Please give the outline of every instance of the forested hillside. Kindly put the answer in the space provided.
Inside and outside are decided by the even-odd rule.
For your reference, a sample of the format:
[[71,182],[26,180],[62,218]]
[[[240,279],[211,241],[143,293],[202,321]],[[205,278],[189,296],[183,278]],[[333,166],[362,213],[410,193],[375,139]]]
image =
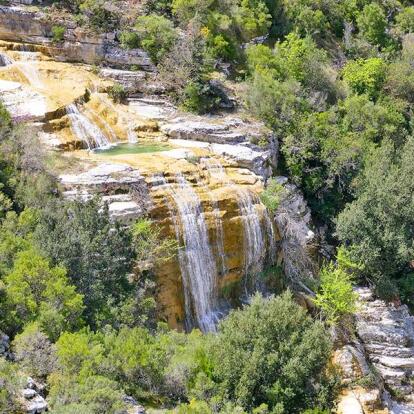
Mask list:
[[[362,309],[355,286],[370,288],[382,309],[394,306],[413,324],[401,303],[414,310],[414,15],[414,6],[409,0],[85,0],[55,0],[32,5],[34,12],[42,11],[51,28],[47,48],[21,47],[24,52],[44,54],[51,80],[61,68],[50,63],[59,49],[78,41],[76,33],[86,33],[87,39],[107,35],[129,56],[142,58],[160,92],[138,94],[120,81],[122,70],[130,77],[143,69],[125,59],[114,69],[117,82],[87,88],[80,97],[60,104],[33,120],[14,114],[6,95],[20,76],[7,74],[4,69],[16,64],[5,59],[20,47],[0,43],[0,315],[0,331],[11,339],[0,337],[0,413],[8,414],[27,412],[22,392],[30,375],[52,414],[113,414],[146,412],[246,414],[325,414],[337,412],[338,396],[349,386],[384,390],[382,372],[370,363],[357,380],[343,381],[344,373],[333,362],[332,353],[345,344],[364,342],[360,319],[351,316]],[[135,99],[151,101],[168,100],[167,109],[178,108],[180,117],[191,116],[186,128],[199,128],[203,143],[224,134],[216,125],[212,132],[199,121],[238,115],[225,126],[229,139],[220,155],[225,159],[232,144],[270,155],[258,168],[254,161],[225,165],[205,161],[205,153],[184,154],[186,165],[174,175],[174,189],[167,169],[182,168],[178,161],[165,161],[165,173],[145,176],[146,184],[157,181],[163,195],[153,202],[156,211],[140,206],[140,217],[128,222],[114,219],[104,197],[123,197],[126,180],[110,194],[112,181],[105,182],[103,192],[90,196],[77,188],[69,194],[60,174],[110,163],[94,157],[95,147],[71,143],[53,150],[41,142],[38,123],[44,122],[43,133],[83,132],[78,109],[103,93],[112,101],[97,124],[109,130],[116,115]],[[173,330],[161,313],[162,276],[167,280],[176,261],[181,267],[177,278],[185,289],[176,296],[188,314],[176,318],[185,329]],[[414,345],[404,338],[389,353],[402,346],[409,363],[399,375],[397,391],[384,387],[394,400],[407,402],[407,413],[414,412]],[[255,244],[239,266],[219,231],[221,223],[228,234],[241,222],[245,230],[243,242],[233,235],[236,245]],[[290,200],[299,192],[309,207],[312,232],[292,220],[302,206]],[[190,256],[213,245],[209,221],[200,223],[208,196],[217,244],[198,261]],[[133,131],[151,139],[163,129],[153,119]],[[216,180],[214,190],[236,193],[237,203],[199,183],[207,172]],[[88,65],[85,76],[100,76],[110,64],[105,58]],[[208,304],[189,296],[205,292],[210,273],[216,282],[206,294]],[[251,124],[254,134],[240,144],[240,129]],[[165,151],[169,143],[154,140],[148,152]],[[262,186],[257,197],[245,189],[249,184]],[[363,413],[393,413],[377,406]],[[377,334],[373,348],[389,341]],[[83,59],[76,63],[68,60],[76,76]],[[261,122],[268,133],[258,132],[255,122]],[[158,202],[168,211],[160,220]],[[1,7],[14,7],[16,2],[0,1]],[[159,168],[154,157],[144,167]],[[178,210],[182,228],[172,216]],[[73,123],[63,128],[65,115]],[[193,227],[198,239],[189,241]],[[186,140],[185,131],[173,138]],[[210,272],[211,257],[218,262]],[[131,161],[122,153],[118,161]]]

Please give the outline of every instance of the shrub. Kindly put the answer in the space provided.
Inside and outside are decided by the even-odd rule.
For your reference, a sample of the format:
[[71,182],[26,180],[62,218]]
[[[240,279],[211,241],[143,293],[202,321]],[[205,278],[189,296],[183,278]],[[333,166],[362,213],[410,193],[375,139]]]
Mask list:
[[44,380],[56,367],[56,361],[55,348],[44,333],[39,328],[38,324],[34,323],[35,324],[28,325],[22,333],[16,336],[12,344],[16,360],[21,368],[23,368],[25,372],[39,379]]
[[366,94],[375,99],[379,94],[385,79],[387,66],[385,62],[380,58],[370,58],[365,60],[359,59],[355,61],[351,61],[347,63],[343,70],[343,78],[349,85],[353,91],[359,94]]
[[25,384],[25,379],[17,369],[17,365],[7,361],[2,357],[0,357],[0,382],[1,386],[0,391],[0,412],[3,414],[13,414],[22,412],[23,408],[21,405],[21,391]]
[[119,38],[122,47],[126,49],[134,49],[139,47],[140,46],[140,42],[138,34],[136,32],[128,31],[124,31],[120,34]]
[[386,32],[387,22],[386,17],[384,11],[380,5],[376,3],[371,3],[366,5],[359,16],[357,20],[358,27],[362,34],[370,43],[378,45],[384,45],[386,38]]
[[209,83],[193,81],[190,81],[185,88],[183,96],[182,105],[183,109],[192,112],[200,114],[211,112],[217,108],[220,101],[220,99],[214,92],[211,87]]
[[265,189],[260,196],[262,202],[270,212],[274,214],[278,208],[281,200],[281,196],[284,190],[282,185],[277,182],[276,179],[270,179]]
[[52,29],[52,38],[54,43],[58,43],[63,41],[66,30],[66,28],[62,26],[53,26]]
[[306,315],[306,311],[294,302],[290,293],[286,293],[278,297],[266,299],[258,295],[253,298],[251,304],[240,310],[232,311],[228,317],[221,322],[215,350],[215,376],[220,384],[220,388],[229,399],[249,411],[263,404],[267,404],[271,412],[284,413],[295,412],[311,404],[317,393],[317,387],[329,357],[330,345],[328,336],[322,324],[314,321]]
[[109,88],[107,92],[110,98],[116,103],[122,103],[127,97],[127,93],[123,85],[119,84],[120,83],[115,83],[114,85]]
[[153,61],[157,64],[171,48],[177,36],[172,22],[163,16],[153,14],[146,16],[141,16],[136,20],[135,28],[141,47],[149,54]]
[[38,318],[42,328],[50,338],[56,340],[61,332],[79,327],[81,323],[81,315],[84,308],[81,295],[77,294],[74,286],[70,285],[66,271],[63,267],[52,267],[49,262],[32,249],[18,253],[11,272],[5,276],[7,299],[13,308],[17,326],[22,326]]
[[323,266],[319,275],[321,283],[320,290],[315,297],[314,302],[324,313],[329,324],[337,324],[341,318],[354,312],[356,308],[356,301],[357,295],[353,291],[351,277],[342,267],[330,263],[327,265]]
[[414,6],[409,6],[411,7],[405,7],[400,13],[399,12],[395,18],[396,22],[396,25],[401,34],[411,33],[414,32]]

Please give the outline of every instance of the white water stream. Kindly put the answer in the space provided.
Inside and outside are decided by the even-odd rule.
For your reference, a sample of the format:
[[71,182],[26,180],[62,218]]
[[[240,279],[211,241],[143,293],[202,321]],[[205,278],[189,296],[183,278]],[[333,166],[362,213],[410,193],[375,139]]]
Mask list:
[[44,84],[40,76],[38,68],[38,54],[35,52],[19,51],[20,61],[14,61],[14,63],[27,79],[32,87],[39,89],[44,89]]
[[181,174],[176,174],[176,183],[168,184],[164,177],[160,178],[162,185],[175,204],[168,205],[178,241],[182,239],[184,246],[179,252],[179,260],[183,283],[187,329],[194,327],[193,316],[197,325],[205,332],[215,331],[218,318],[216,307],[217,270],[213,254],[210,245],[205,217],[199,197],[192,187]]
[[75,104],[71,104],[66,107],[67,114],[69,118],[72,131],[75,136],[80,140],[84,142],[89,150],[99,148],[106,148],[110,146],[110,142],[106,135],[102,133],[99,127],[81,113]]

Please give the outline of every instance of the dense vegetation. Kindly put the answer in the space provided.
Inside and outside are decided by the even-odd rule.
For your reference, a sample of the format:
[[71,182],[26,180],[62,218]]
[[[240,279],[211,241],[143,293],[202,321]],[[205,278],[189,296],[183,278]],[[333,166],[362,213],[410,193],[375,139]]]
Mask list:
[[[176,242],[163,239],[159,230],[146,218],[130,228],[112,222],[100,199],[84,202],[62,200],[53,173],[54,159],[44,153],[28,131],[12,125],[6,110],[0,106],[0,327],[12,337],[16,363],[0,360],[0,412],[16,413],[17,395],[24,372],[48,384],[48,397],[54,413],[120,413],[125,407],[123,396],[130,395],[141,401],[177,408],[177,413],[321,413],[330,411],[336,394],[337,380],[328,363],[330,348],[326,325],[335,324],[355,309],[352,282],[369,283],[384,299],[400,298],[414,306],[413,247],[414,221],[414,140],[411,119],[414,101],[414,8],[409,1],[363,0],[148,0],[138,9],[123,15],[120,2],[99,0],[55,1],[53,7],[71,14],[77,23],[96,31],[115,31],[123,48],[144,48],[158,67],[159,76],[171,98],[185,109],[203,114],[227,106],[226,88],[216,79],[237,82],[247,109],[272,129],[280,143],[281,156],[280,171],[301,188],[311,208],[316,225],[326,232],[319,238],[337,247],[337,255],[321,267],[319,286],[309,280],[309,287],[317,292],[314,302],[323,315],[324,324],[311,319],[288,293],[275,298],[254,297],[251,304],[233,312],[221,322],[217,334],[203,335],[197,331],[187,334],[170,331],[155,318],[153,268],[176,253]],[[271,179],[261,199],[272,213],[277,212],[284,195],[282,187]],[[65,31],[56,26],[52,33],[55,43],[63,40]],[[123,100],[125,91],[116,88],[111,92],[115,100]]]

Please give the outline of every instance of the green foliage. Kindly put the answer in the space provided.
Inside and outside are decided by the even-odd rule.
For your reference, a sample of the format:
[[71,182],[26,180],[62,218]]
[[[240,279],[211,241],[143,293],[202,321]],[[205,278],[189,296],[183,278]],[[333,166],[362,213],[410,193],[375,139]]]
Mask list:
[[119,36],[119,39],[123,48],[128,49],[134,49],[139,47],[140,45],[140,41],[139,37],[137,33],[132,31],[122,31]]
[[355,61],[349,61],[343,70],[343,78],[349,85],[354,92],[360,94],[367,94],[372,98],[377,97],[382,87],[386,74],[386,69],[387,67],[384,61],[380,58],[372,58],[364,60],[360,59]]
[[152,14],[147,16],[141,16],[137,19],[135,27],[137,37],[142,48],[148,52],[154,63],[158,63],[171,48],[177,36],[175,29],[171,21],[164,17],[156,14]]
[[12,344],[15,357],[15,359],[23,370],[36,378],[43,380],[56,369],[56,361],[55,348],[47,337],[39,327],[37,323],[32,323],[34,324],[27,325],[24,331],[16,336]]
[[176,240],[169,237],[162,237],[161,228],[153,224],[153,222],[149,219],[140,219],[133,225],[132,232],[133,241],[136,253],[136,259],[139,267],[142,262],[142,269],[141,271],[164,263],[172,259],[175,255],[178,249],[178,244]]
[[337,232],[340,239],[351,246],[350,252],[353,259],[364,265],[363,275],[368,280],[375,284],[382,294],[392,298],[396,293],[395,284],[389,279],[402,277],[412,259],[412,239],[410,235],[410,230],[413,225],[412,221],[414,204],[411,196],[413,189],[412,175],[413,171],[414,140],[411,136],[402,148],[398,150],[388,141],[384,142],[381,148],[369,158],[366,169],[358,182],[357,199],[346,207],[339,216],[337,224]]
[[64,267],[51,267],[49,262],[32,249],[17,254],[11,271],[4,279],[7,300],[11,308],[11,313],[16,325],[21,327],[28,323],[38,319],[41,326],[51,339],[57,339],[60,333],[66,330],[71,330],[81,325],[81,316],[83,309],[82,295],[77,294],[74,286],[70,285]]
[[52,26],[52,38],[54,43],[58,43],[63,41],[66,30],[66,28],[62,26],[58,26],[54,25],[56,26]]
[[100,200],[94,199],[87,202],[76,201],[72,202],[55,201],[50,203],[42,210],[34,236],[36,242],[53,263],[65,266],[70,280],[76,287],[77,291],[84,296],[85,309],[84,316],[89,325],[94,327],[108,323],[114,323],[114,310],[134,293],[133,287],[127,276],[131,272],[134,256],[131,233],[128,229],[110,221],[109,214],[106,207],[102,209]]
[[270,179],[264,191],[261,193],[260,198],[262,202],[270,212],[274,214],[277,210],[279,206],[281,201],[281,197],[284,190],[283,186],[274,179]]
[[385,14],[383,8],[377,3],[373,2],[368,4],[363,8],[362,13],[358,16],[357,21],[358,27],[364,37],[371,43],[377,45],[384,45],[386,38],[386,32],[387,22]]
[[99,33],[109,32],[117,28],[119,24],[119,16],[113,12],[108,8],[108,4],[103,0],[86,0],[81,3],[79,8],[83,15],[85,15],[88,19],[88,25],[94,30]]
[[315,305],[323,311],[329,324],[337,324],[344,316],[352,314],[356,309],[356,303],[357,295],[353,292],[352,281],[352,275],[342,268],[339,264],[336,267],[332,262],[322,267],[319,275],[321,284],[320,289],[314,300]]
[[313,321],[299,305],[295,304],[290,293],[286,293],[276,298],[265,299],[259,296],[254,297],[250,306],[238,311],[233,311],[220,325],[215,356],[216,360],[215,375],[219,381],[223,393],[236,403],[249,410],[264,403],[274,412],[295,412],[310,403],[317,393],[316,387],[330,352],[329,340],[322,325]]
[[111,99],[116,103],[121,103],[126,99],[127,95],[127,93],[123,85],[119,84],[120,83],[116,83],[110,87],[107,92]]
[[217,108],[220,101],[220,99],[215,95],[210,86],[209,83],[201,82],[189,82],[184,90],[183,97],[182,106],[185,110],[196,113],[201,114],[207,113],[212,111]]
[[2,356],[0,359],[0,382],[1,386],[0,391],[0,411],[4,414],[14,414],[18,412],[22,409],[20,401],[20,392],[24,385],[24,377],[18,372],[16,364],[6,361]]
[[409,6],[411,7],[406,7],[401,10],[400,13],[397,14],[395,18],[397,29],[403,34],[410,33],[414,32],[414,6]]

